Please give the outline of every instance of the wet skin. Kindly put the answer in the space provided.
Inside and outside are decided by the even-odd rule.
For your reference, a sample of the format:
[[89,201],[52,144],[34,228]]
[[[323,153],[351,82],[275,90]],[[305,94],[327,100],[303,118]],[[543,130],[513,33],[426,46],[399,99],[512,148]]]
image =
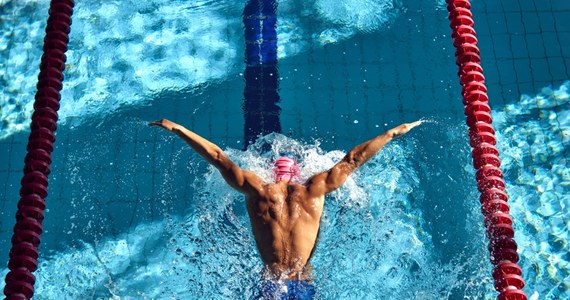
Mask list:
[[280,279],[307,279],[308,272],[304,272],[307,264],[314,249],[320,225],[320,219],[323,211],[324,201],[324,195],[311,195],[309,190],[302,184],[292,184],[282,181],[277,183],[263,184],[259,194],[246,196],[246,201],[255,240],[263,261],[272,275]]
[[421,121],[403,124],[391,129],[380,135],[355,147],[340,161],[327,171],[312,176],[303,184],[294,183],[290,181],[266,182],[254,173],[240,168],[228,158],[226,154],[216,145],[180,125],[165,119],[149,123],[150,126],[157,126],[176,134],[207,161],[219,170],[226,182],[234,189],[244,194],[254,237],[261,257],[270,274],[273,278],[281,280],[309,279],[308,262],[314,249],[319,230],[321,216],[323,212],[325,195],[340,187],[352,172],[370,159],[387,143],[394,138],[406,133],[413,128],[421,124]]

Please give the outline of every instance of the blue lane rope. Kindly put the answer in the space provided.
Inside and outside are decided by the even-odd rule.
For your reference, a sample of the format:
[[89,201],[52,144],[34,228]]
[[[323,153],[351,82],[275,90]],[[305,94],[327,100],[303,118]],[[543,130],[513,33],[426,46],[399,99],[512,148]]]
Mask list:
[[243,108],[245,120],[244,131],[245,147],[255,141],[259,135],[263,135],[273,132],[281,133],[280,113],[281,109],[278,104],[281,100],[278,92],[279,84],[277,52],[277,33],[276,29],[277,19],[276,15],[277,5],[276,0],[250,0],[245,6],[243,14],[243,21],[245,33],[246,52],[245,57],[246,68],[244,73],[245,83]]

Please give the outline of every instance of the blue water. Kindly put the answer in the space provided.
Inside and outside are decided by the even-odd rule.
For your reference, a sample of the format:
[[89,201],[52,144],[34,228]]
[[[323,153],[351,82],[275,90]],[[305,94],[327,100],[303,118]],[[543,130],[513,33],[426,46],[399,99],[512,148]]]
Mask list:
[[[243,153],[242,149],[243,35],[240,16],[245,1],[184,1],[78,2],[74,18],[52,176],[36,286],[36,299],[241,299],[255,296],[262,268],[251,233],[242,197],[227,187],[219,174],[174,137],[147,127],[145,122],[166,116],[221,144],[234,162],[269,179],[270,152],[294,152],[301,158],[302,177],[328,169],[353,146],[401,122],[424,118],[423,125],[393,142],[356,173],[339,190],[327,197],[319,244],[312,261],[319,299],[494,299],[492,277],[470,155],[445,10],[440,2],[417,4],[405,1],[321,1],[280,1],[278,22],[283,134],[266,135]],[[527,292],[531,299],[568,299],[570,271],[568,237],[570,171],[567,164],[570,135],[569,78],[550,65],[550,78],[534,69],[535,84],[528,90],[521,71],[511,74],[499,67],[504,60],[484,62],[501,154]],[[0,48],[5,64],[0,69],[2,116],[2,199],[0,251],[7,262],[8,249],[33,95],[47,3],[43,1],[0,1]],[[497,49],[484,47],[492,42],[497,48],[505,36],[493,37],[485,30],[490,25],[480,21],[482,53],[501,55]],[[496,5],[482,1],[488,20],[494,18]],[[515,76],[522,79],[520,84],[510,85]]]

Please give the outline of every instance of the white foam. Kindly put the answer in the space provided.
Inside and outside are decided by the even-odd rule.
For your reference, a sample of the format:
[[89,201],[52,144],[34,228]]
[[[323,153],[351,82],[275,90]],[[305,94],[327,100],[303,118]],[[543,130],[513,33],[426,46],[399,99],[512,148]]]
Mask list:
[[[141,224],[122,234],[101,241],[94,245],[85,244],[79,249],[69,249],[42,260],[37,273],[36,294],[39,299],[83,298],[142,299],[168,298],[189,299],[252,298],[257,290],[262,271],[262,265],[256,250],[242,196],[228,187],[217,170],[211,167],[207,173],[195,178],[195,213],[184,217],[165,216],[164,221]],[[319,293],[323,298],[334,298],[340,295],[359,298],[381,294],[390,297],[399,294],[406,285],[408,294],[423,295],[431,299],[447,294],[446,289],[454,283],[461,269],[456,264],[440,265],[433,259],[430,238],[422,228],[419,211],[409,207],[408,194],[417,192],[418,180],[408,164],[411,148],[393,142],[363,168],[352,176],[343,187],[328,198],[322,222],[321,240],[313,261]],[[254,171],[269,180],[272,160],[280,153],[286,152],[297,156],[300,162],[302,176],[305,180],[310,174],[328,169],[345,155],[341,151],[324,152],[318,147],[318,143],[304,144],[277,134],[273,134],[260,139],[246,152],[230,149],[226,151],[232,160],[245,169]]]

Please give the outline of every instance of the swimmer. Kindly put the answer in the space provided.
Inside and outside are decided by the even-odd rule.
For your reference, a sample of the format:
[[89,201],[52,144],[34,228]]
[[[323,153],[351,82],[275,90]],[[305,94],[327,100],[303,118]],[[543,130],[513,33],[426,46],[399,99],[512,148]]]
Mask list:
[[274,182],[266,182],[253,172],[242,169],[230,160],[226,154],[216,145],[182,126],[165,119],[147,124],[151,126],[157,126],[176,134],[209,163],[218,169],[225,180],[232,188],[245,195],[247,208],[255,241],[270,280],[265,280],[260,292],[262,299],[312,299],[315,293],[311,279],[309,261],[315,248],[320,226],[320,221],[323,211],[325,195],[339,188],[347,179],[350,174],[380,151],[382,147],[394,138],[404,134],[422,123],[422,121],[402,124],[374,138],[355,147],[340,161],[328,170],[314,175],[303,183],[298,182],[299,170],[296,161],[289,157],[280,157],[274,163]]

